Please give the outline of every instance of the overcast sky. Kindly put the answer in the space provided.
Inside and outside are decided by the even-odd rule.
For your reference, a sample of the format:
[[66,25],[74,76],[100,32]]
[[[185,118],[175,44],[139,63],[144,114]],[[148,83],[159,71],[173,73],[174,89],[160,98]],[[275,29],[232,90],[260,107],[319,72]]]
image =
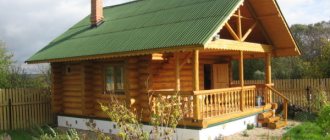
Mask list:
[[[15,55],[14,59],[21,63],[23,62],[36,52],[45,46],[53,39],[65,31],[74,24],[90,13],[90,0],[0,0],[0,39],[6,42],[8,49]],[[330,0],[278,0],[280,6],[287,20],[290,25],[298,23],[309,24],[324,20],[329,21],[330,19]],[[127,0],[104,0],[105,6],[116,4],[129,1]]]

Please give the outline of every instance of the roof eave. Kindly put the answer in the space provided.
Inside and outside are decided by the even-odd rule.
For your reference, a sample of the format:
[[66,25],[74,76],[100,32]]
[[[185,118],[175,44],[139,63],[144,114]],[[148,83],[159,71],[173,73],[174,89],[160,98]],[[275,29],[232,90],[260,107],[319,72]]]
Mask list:
[[143,55],[147,55],[155,53],[173,52],[184,51],[190,51],[195,50],[204,49],[204,45],[200,44],[195,45],[177,46],[172,47],[162,48],[160,48],[147,50],[143,50],[126,52],[115,53],[105,54],[96,55],[84,56],[75,57],[59,58],[52,59],[36,60],[28,61],[30,60],[25,61],[25,63],[30,64],[49,63],[61,62],[80,61],[92,60],[103,59],[117,58],[124,57],[139,56]]

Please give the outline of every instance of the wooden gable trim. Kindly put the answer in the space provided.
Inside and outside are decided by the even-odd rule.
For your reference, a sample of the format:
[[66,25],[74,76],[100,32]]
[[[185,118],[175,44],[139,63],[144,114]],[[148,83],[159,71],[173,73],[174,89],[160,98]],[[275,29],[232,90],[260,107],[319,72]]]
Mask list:
[[205,49],[209,49],[226,50],[242,51],[255,52],[271,52],[273,47],[270,45],[260,44],[256,43],[244,42],[231,40],[225,39],[220,39],[209,43],[205,45]]
[[261,27],[261,31],[264,36],[266,39],[268,43],[269,44],[273,45],[273,43],[269,35],[265,30],[265,28],[262,24],[258,18],[256,13],[252,6],[251,7],[251,3],[248,1],[246,1],[246,6],[250,13],[253,18],[254,19],[255,19],[257,26]]
[[297,44],[297,43],[294,38],[291,32],[287,22],[284,17],[282,12],[279,8],[279,6],[277,2],[278,1],[273,1],[275,4],[275,6],[279,13],[278,15],[282,20],[284,23],[289,34],[291,39],[293,42],[295,46],[294,50],[298,52],[298,55],[301,55],[301,52]]

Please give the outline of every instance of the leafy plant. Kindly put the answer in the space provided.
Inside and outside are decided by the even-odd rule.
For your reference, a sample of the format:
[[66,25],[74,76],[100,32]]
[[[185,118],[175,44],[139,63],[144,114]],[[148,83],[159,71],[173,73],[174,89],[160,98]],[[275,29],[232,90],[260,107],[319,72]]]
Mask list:
[[97,123],[93,122],[93,120],[88,120],[90,121],[86,123],[86,124],[89,129],[90,130],[96,133],[97,137],[98,140],[111,140],[111,138],[112,137],[108,136],[98,129],[96,128],[96,124]]
[[134,113],[129,109],[128,109],[124,103],[120,102],[114,97],[112,97],[111,100],[111,104],[108,106],[104,105],[101,103],[99,103],[103,112],[105,112],[111,120],[115,122],[119,127],[119,131],[118,136],[124,140],[131,140],[135,139],[146,140],[149,138],[149,134],[143,131],[142,126],[139,122],[137,117],[135,113]]
[[56,131],[52,128],[51,127],[47,128],[49,129],[51,133],[46,133],[42,134],[39,138],[41,140],[80,140],[81,138],[76,130],[71,128],[66,131],[67,132],[61,133]]
[[315,112],[319,112],[325,105],[326,107],[328,100],[327,102],[328,97],[327,99],[327,93],[322,89],[316,89],[313,94],[314,94],[312,102],[312,106]]
[[328,106],[322,107],[324,108],[320,111],[319,116],[317,120],[318,127],[319,125],[322,129],[324,134],[329,136],[330,134],[330,105],[326,105]]
[[181,99],[179,93],[176,93],[178,94],[167,96],[157,95],[153,95],[154,99],[153,103],[150,103],[150,106],[153,106],[151,118],[151,123],[153,126],[153,135],[156,139],[160,139],[161,138],[167,140],[168,140],[172,139],[174,132],[175,134],[175,129],[177,126],[180,120],[182,120],[184,112],[182,108]]
[[247,124],[247,130],[251,130],[255,128],[255,125],[253,124]]

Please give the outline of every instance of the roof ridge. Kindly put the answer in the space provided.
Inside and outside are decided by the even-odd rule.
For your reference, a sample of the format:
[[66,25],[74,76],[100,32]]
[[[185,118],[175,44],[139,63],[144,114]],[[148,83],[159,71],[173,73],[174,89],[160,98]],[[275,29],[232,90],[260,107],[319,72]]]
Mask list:
[[[156,10],[152,10],[147,12],[137,14],[124,17],[116,18],[111,20],[107,20],[105,17],[104,22],[113,21],[121,20],[124,19],[137,16],[142,15],[148,14],[161,11],[169,10],[178,8],[182,7],[186,7],[198,4],[205,3],[213,1],[217,1],[215,0],[202,0],[204,1],[200,1],[192,3],[185,5],[177,6],[168,8],[164,8]],[[69,30],[72,29],[80,28],[81,27],[88,26],[91,24],[85,24],[87,25],[83,25],[76,27],[69,28]],[[132,1],[134,2],[141,1],[149,1],[147,0],[139,0],[135,1]],[[121,5],[130,4],[133,3],[131,2],[129,3],[125,3]],[[109,8],[111,8],[110,6]],[[88,16],[90,16],[89,14]]]
[[115,7],[124,6],[125,5],[134,3],[144,1],[142,0],[131,0],[133,1],[129,1],[124,3],[113,5],[103,7],[103,9],[107,9]]

